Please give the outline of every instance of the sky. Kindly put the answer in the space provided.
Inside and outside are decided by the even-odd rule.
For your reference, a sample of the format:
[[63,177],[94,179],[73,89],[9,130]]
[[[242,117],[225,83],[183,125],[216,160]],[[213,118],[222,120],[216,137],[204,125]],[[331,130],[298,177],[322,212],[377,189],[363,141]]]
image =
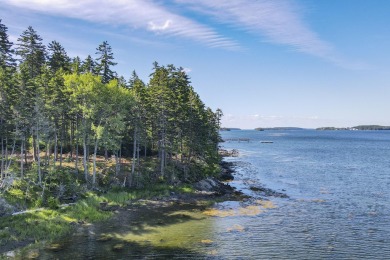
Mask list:
[[219,107],[223,112],[222,126],[246,129],[283,126],[311,128],[328,126],[345,127],[366,124],[390,125],[390,14],[390,0],[218,0],[81,0],[0,0],[0,19],[8,27],[9,39],[15,43],[27,26],[32,26],[43,39],[46,44],[54,40],[60,42],[71,57],[79,56],[84,59],[89,55],[94,56],[98,45],[105,41],[111,45],[117,65],[113,68],[128,80],[133,70],[147,83],[155,60],[161,65],[173,64],[177,67],[183,67],[191,78],[192,85],[206,105],[215,110]]

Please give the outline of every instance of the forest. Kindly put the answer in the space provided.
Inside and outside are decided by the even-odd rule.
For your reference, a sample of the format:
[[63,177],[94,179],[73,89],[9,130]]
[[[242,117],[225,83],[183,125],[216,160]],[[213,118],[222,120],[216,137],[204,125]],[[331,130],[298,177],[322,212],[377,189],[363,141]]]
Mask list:
[[22,32],[16,43],[10,42],[7,28],[0,19],[0,116],[1,162],[0,189],[4,197],[26,205],[45,206],[55,205],[86,190],[104,190],[118,188],[144,188],[157,183],[173,185],[193,182],[220,171],[218,149],[221,110],[213,111],[204,104],[191,85],[190,79],[181,67],[170,65],[162,66],[155,62],[148,82],[143,82],[134,70],[128,80],[117,74],[114,69],[116,64],[111,46],[104,40],[96,49],[94,55],[89,55],[83,60],[79,57],[69,57],[63,46],[58,41],[51,41],[46,47],[42,38],[31,26]]

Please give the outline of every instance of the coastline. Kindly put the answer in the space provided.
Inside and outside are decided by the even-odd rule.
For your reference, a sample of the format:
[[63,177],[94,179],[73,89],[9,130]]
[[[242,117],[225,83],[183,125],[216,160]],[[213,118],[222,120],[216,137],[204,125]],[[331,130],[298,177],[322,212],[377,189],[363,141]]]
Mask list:
[[[108,201],[99,203],[96,210],[106,216],[103,220],[89,220],[91,221],[80,220],[70,221],[67,225],[68,231],[64,233],[64,236],[74,235],[77,230],[84,227],[103,223],[108,220],[126,215],[132,218],[136,218],[143,212],[150,211],[149,213],[157,212],[163,208],[171,207],[173,209],[178,206],[180,207],[204,209],[211,206],[217,202],[242,200],[243,194],[237,191],[227,183],[233,179],[234,168],[234,164],[226,162],[222,158],[221,163],[221,171],[219,176],[207,178],[191,185],[194,189],[187,191],[187,187],[179,188],[174,191],[169,191],[166,195],[157,194],[151,197],[146,196],[135,200],[128,200],[121,205]],[[9,241],[4,244],[0,244],[0,256],[7,257],[7,254],[12,254],[25,248],[33,248],[42,246],[49,250],[52,246],[52,242],[62,238],[60,237],[53,238],[53,241],[47,240],[41,240],[37,242],[32,238],[14,241]],[[12,224],[11,218],[18,218],[22,219],[28,215],[33,215],[31,211],[17,216],[0,217],[5,221],[9,221],[9,227],[7,226],[4,231],[11,234]],[[51,214],[49,209],[45,209],[41,212],[35,211],[35,214]],[[42,220],[35,220],[37,224]],[[57,209],[58,212],[63,209]]]

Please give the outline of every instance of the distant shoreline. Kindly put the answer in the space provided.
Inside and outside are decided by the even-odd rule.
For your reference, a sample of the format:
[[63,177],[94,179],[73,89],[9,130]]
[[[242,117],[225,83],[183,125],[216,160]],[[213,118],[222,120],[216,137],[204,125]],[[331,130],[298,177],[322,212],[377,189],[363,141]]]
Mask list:
[[[358,125],[360,126],[346,127],[327,127],[311,128],[289,127],[259,127],[252,130],[261,131],[282,131],[303,130],[308,130],[329,131],[379,131],[390,130],[390,126],[372,125]],[[224,131],[243,130],[250,130],[252,129],[248,129],[232,128],[224,127],[219,129],[221,130],[219,131]]]

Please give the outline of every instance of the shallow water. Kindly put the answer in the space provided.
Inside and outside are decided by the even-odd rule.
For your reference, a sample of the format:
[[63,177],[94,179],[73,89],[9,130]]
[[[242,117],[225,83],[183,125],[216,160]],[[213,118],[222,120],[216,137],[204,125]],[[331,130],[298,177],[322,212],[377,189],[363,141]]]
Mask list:
[[[60,242],[62,248],[57,252],[47,249],[41,249],[37,253],[41,259],[206,259],[390,259],[390,131],[307,131],[240,131],[222,132],[223,138],[250,138],[250,142],[227,142],[222,145],[228,149],[239,149],[240,157],[226,159],[237,163],[237,172],[232,185],[255,198],[242,202],[223,202],[210,209],[202,207],[175,204],[162,208],[145,207],[136,214],[131,211],[119,214],[107,223],[80,228],[76,234]],[[249,189],[263,185],[279,192],[286,193],[290,198],[263,197],[262,193]],[[261,143],[261,141],[271,141],[274,143]]]

